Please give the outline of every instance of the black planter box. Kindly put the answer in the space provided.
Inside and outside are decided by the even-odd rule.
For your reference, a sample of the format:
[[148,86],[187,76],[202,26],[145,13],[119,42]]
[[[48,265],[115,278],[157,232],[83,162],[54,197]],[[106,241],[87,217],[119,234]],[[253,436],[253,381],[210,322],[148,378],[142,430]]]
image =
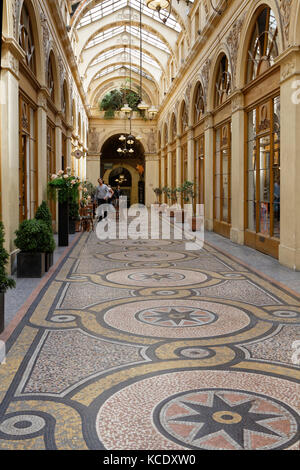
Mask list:
[[38,278],[42,277],[45,273],[45,253],[30,253],[20,252],[17,256],[17,277],[30,278]]
[[4,314],[4,309],[5,305],[4,302],[4,298],[5,294],[2,292],[0,292],[0,335],[4,330],[4,319],[5,321]]
[[69,244],[69,207],[68,202],[60,202],[58,205],[58,245],[61,246],[68,246]]
[[53,251],[52,253],[48,252],[49,253],[45,253],[45,270],[47,273],[53,264]]
[[73,219],[69,219],[69,234],[75,234],[75,220]]

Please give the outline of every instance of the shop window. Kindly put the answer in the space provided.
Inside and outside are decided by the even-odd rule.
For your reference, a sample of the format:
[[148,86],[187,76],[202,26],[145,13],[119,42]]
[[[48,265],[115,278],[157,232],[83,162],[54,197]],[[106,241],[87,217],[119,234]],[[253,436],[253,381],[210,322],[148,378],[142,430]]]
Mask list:
[[248,139],[247,146],[248,150],[247,161],[247,198],[246,202],[247,214],[247,229],[264,237],[280,239],[280,98],[277,97],[259,105],[248,113]]
[[214,171],[214,203],[215,219],[220,222],[231,223],[231,123],[227,123],[215,130],[215,148]]
[[37,207],[37,170],[36,127],[36,110],[22,97],[20,97],[20,129],[19,162],[19,222],[34,217]]
[[198,204],[204,204],[205,192],[205,172],[204,174],[205,168],[204,166],[205,162],[205,146],[204,133],[195,141],[195,177],[197,196],[196,200]]

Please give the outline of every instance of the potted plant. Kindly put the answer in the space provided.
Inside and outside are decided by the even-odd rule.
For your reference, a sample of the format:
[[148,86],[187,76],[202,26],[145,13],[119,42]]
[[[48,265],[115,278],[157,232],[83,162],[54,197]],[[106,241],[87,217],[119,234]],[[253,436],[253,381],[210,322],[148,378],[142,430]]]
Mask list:
[[165,194],[168,202],[168,206],[166,209],[166,211],[169,217],[172,218],[174,217],[174,212],[170,207],[172,203],[172,195],[171,191],[172,191],[170,187],[166,186],[165,185],[162,189],[162,193]]
[[41,205],[38,208],[36,212],[35,217],[37,220],[42,220],[47,226],[49,230],[49,235],[50,235],[48,243],[48,247],[44,248],[46,249],[45,256],[45,271],[47,272],[53,264],[53,253],[55,249],[55,243],[53,235],[52,226],[52,216],[49,208],[46,202],[47,201],[42,201]]
[[196,231],[200,229],[200,225],[202,218],[200,213],[200,217],[197,216],[195,212],[195,207],[194,203],[196,196],[196,190],[194,186],[194,182],[186,181],[185,181],[181,187],[181,191],[183,194],[183,199],[185,203],[191,202],[191,212],[190,210],[191,215],[188,218],[188,222],[192,230],[192,231]]
[[74,234],[76,230],[76,222],[80,221],[79,208],[79,203],[77,202],[70,202],[69,205],[69,234]]
[[5,297],[5,293],[8,289],[16,287],[15,280],[7,276],[6,269],[6,265],[10,256],[4,247],[4,227],[2,222],[0,222],[0,333],[2,333],[4,329]]
[[61,169],[58,173],[52,175],[51,179],[48,183],[48,192],[49,198],[54,200],[58,197],[59,220],[58,241],[59,246],[68,246],[69,240],[68,241],[69,229],[69,204],[72,202],[78,202],[79,196],[79,192],[81,189],[79,178],[71,175],[70,172],[70,168],[67,168],[66,173]]
[[156,196],[156,200],[155,204],[159,205],[160,204],[160,200],[159,200],[162,193],[162,189],[158,187],[156,188],[153,189],[153,190]]
[[35,219],[26,220],[21,223],[16,233],[15,246],[20,249],[20,251],[17,256],[17,277],[21,277],[38,278],[43,276],[45,272],[45,254],[53,245],[53,236],[49,231],[47,224],[44,221]]

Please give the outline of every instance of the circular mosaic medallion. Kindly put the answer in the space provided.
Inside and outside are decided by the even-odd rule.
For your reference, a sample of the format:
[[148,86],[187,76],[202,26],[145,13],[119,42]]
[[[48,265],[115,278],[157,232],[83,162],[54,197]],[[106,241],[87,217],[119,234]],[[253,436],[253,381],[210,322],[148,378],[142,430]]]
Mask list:
[[217,319],[216,315],[214,313],[200,309],[180,306],[173,307],[172,305],[159,308],[145,309],[137,314],[137,319],[148,324],[166,327],[188,327],[207,324],[211,323]]
[[71,315],[55,315],[51,317],[50,321],[54,322],[58,322],[62,323],[67,322],[71,322],[75,320],[76,318],[75,316]]
[[153,337],[180,338],[202,338],[213,337],[234,333],[249,326],[250,322],[249,316],[241,310],[235,307],[214,302],[210,302],[198,300],[166,299],[161,299],[157,300],[137,301],[124,304],[108,309],[104,316],[104,322],[115,329],[138,335]]
[[161,246],[167,246],[172,244],[172,241],[166,240],[150,240],[152,239],[146,240],[135,240],[128,239],[124,240],[113,240],[108,242],[113,245],[129,247],[131,246],[135,247],[152,246],[159,248]]
[[166,373],[157,366],[157,373],[152,376],[135,382],[117,391],[98,406],[99,410],[96,417],[96,428],[98,437],[105,448],[111,448],[112,442],[114,447],[120,450],[157,449],[179,450],[192,449],[219,450],[253,450],[296,449],[299,443],[299,417],[296,410],[299,404],[298,384],[289,380],[251,372],[223,370],[181,370]]
[[207,276],[204,274],[196,271],[162,268],[155,269],[147,268],[142,269],[126,270],[112,272],[106,275],[106,279],[112,283],[138,287],[175,287],[192,285],[202,283],[207,280]]
[[162,261],[169,261],[178,260],[186,258],[186,254],[182,253],[163,251],[141,251],[143,250],[138,251],[134,251],[122,252],[112,253],[106,256],[111,259],[125,261],[142,261],[140,262],[149,261],[153,261],[157,260]]
[[226,389],[214,390],[207,390],[199,389],[170,397],[158,406],[154,412],[154,418],[159,424],[160,431],[170,439],[195,449],[222,449],[227,448],[252,450],[269,449],[277,449],[288,443],[294,437],[298,427],[295,413],[286,406],[267,396],[241,391]]
[[179,355],[187,358],[196,359],[200,359],[205,358],[212,355],[211,351],[208,350],[203,348],[194,347],[192,348],[180,348],[180,350],[178,352]]
[[294,318],[300,317],[300,316],[299,312],[294,311],[290,310],[278,310],[280,311],[276,311],[272,314],[275,316],[283,319]]
[[23,414],[25,415],[21,415],[15,416],[8,418],[0,424],[0,432],[1,432],[7,435],[14,436],[24,436],[29,435],[40,432],[45,426],[45,421],[42,417],[35,415]]

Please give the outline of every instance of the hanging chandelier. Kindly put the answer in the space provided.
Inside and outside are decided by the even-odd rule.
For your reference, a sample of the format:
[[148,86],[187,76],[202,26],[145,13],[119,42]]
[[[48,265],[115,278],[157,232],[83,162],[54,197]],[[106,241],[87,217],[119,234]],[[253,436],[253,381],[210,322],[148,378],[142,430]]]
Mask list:
[[[157,12],[160,19],[165,24],[169,18],[171,14],[172,6],[172,0],[146,0],[146,6],[150,9],[154,10]],[[228,4],[228,0],[209,0],[212,8],[217,14],[222,15],[226,8]],[[194,3],[189,0],[184,0],[187,6],[188,6]],[[167,14],[161,15],[162,10],[167,12]],[[177,0],[178,3],[181,0]]]

